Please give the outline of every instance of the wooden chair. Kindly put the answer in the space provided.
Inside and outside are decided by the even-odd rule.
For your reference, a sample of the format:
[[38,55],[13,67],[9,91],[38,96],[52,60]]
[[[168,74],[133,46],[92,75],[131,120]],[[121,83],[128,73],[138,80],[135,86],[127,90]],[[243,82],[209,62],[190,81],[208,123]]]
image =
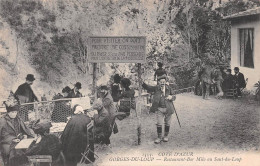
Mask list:
[[[82,157],[80,161],[80,163],[85,163],[86,159],[89,163],[94,163],[91,161],[92,160],[88,158],[88,154],[91,153],[93,153],[95,157],[99,158],[99,156],[91,150],[91,146],[90,142],[93,141],[93,143],[95,138],[94,129],[94,124],[93,120],[88,124],[87,128],[88,132],[90,132],[90,133],[89,135],[88,133],[87,146],[84,152],[80,154],[82,155]],[[91,130],[92,130],[91,133],[90,130]]]
[[49,165],[50,166],[51,166],[52,160],[52,156],[48,155],[35,155],[31,156],[27,156],[29,161],[29,165],[32,166],[40,166],[40,163],[48,163]]
[[229,89],[224,92],[224,96],[226,97],[230,97],[235,98],[237,97],[237,89],[233,88],[235,89]]

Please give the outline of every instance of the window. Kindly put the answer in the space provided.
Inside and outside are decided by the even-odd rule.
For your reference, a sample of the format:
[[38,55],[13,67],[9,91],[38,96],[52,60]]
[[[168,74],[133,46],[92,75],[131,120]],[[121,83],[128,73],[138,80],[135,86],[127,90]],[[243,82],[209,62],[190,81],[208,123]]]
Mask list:
[[244,29],[239,29],[239,33],[240,51],[240,66],[251,68],[254,68],[254,51],[253,53],[254,47],[254,29],[252,28],[248,28]]

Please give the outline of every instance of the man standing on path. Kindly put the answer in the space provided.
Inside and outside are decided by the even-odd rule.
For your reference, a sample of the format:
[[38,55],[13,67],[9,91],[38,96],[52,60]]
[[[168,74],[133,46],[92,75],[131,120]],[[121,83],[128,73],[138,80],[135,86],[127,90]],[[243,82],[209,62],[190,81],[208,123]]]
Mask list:
[[[158,81],[159,85],[155,86],[150,86],[144,83],[142,84],[143,88],[150,91],[150,92],[154,92],[154,98],[151,109],[150,110],[151,112],[155,112],[157,116],[157,131],[158,137],[154,142],[157,144],[161,142],[161,141],[168,142],[168,137],[171,121],[172,114],[174,113],[175,109],[173,102],[176,98],[174,94],[172,89],[167,85],[166,84],[166,76],[164,75],[160,77],[158,77]],[[164,136],[162,139],[162,125],[165,124],[165,129]]]
[[26,82],[20,85],[17,90],[16,89],[15,95],[19,100],[20,104],[26,103],[30,103],[35,101],[39,101],[38,100],[33,91],[31,88],[32,83],[33,85],[34,79],[35,81],[34,75],[30,74],[28,74],[26,78]]

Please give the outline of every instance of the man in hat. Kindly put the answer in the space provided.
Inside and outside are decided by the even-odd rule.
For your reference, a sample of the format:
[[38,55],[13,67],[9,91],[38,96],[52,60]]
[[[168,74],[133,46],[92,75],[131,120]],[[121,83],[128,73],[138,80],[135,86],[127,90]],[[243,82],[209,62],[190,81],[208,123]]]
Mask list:
[[235,86],[237,89],[237,93],[238,97],[241,97],[241,88],[245,88],[246,87],[246,83],[244,77],[244,76],[240,71],[239,73],[239,69],[240,68],[236,67],[234,69],[235,74],[234,77],[235,82]]
[[95,130],[95,134],[97,139],[96,140],[97,142],[101,142],[107,145],[110,145],[110,137],[112,133],[112,127],[110,119],[110,116],[108,112],[104,107],[102,101],[103,100],[98,99],[93,103],[93,107],[92,108],[98,111],[98,112],[99,113],[94,115]]
[[115,120],[116,112],[116,108],[114,104],[113,99],[111,95],[107,86],[106,85],[102,85],[101,87],[100,94],[104,108],[108,111],[110,118],[110,122],[111,124],[115,123],[113,130],[115,134],[116,132],[117,134],[118,130],[116,123],[114,122]]
[[[161,142],[161,141],[168,142],[168,136],[171,123],[171,119],[173,112],[174,114],[175,108],[173,102],[176,98],[172,89],[167,85],[166,84],[166,75],[162,75],[164,76],[158,77],[158,83],[160,83],[156,86],[151,86],[144,83],[142,84],[143,88],[150,91],[150,92],[154,92],[154,98],[151,109],[150,110],[151,112],[155,112],[157,117],[157,131],[158,137],[154,142],[157,144]],[[162,126],[165,125],[165,129],[164,136],[162,139]]]
[[103,105],[107,111],[108,111],[110,115],[114,115],[116,111],[116,109],[114,105],[113,99],[111,95],[107,86],[106,85],[102,85],[100,89],[100,95],[102,99]]
[[74,85],[74,87],[70,92],[68,96],[68,98],[77,98],[82,97],[82,95],[79,91],[81,88],[81,84],[82,83],[78,82]]
[[154,81],[156,81],[156,77],[158,82],[158,77],[159,77],[163,75],[167,75],[166,71],[164,71],[166,70],[161,67],[163,67],[163,63],[159,62],[157,63],[159,64],[157,64],[159,68],[155,71],[154,77]]
[[7,113],[7,114],[1,118],[0,119],[0,148],[2,157],[5,165],[7,165],[9,160],[11,148],[11,144],[17,143],[22,139],[28,137],[28,136],[33,137],[33,136],[30,131],[21,119],[17,116],[19,109],[18,101],[17,101],[11,92],[8,98],[9,99],[5,102]]
[[34,79],[35,81],[34,75],[30,74],[28,74],[26,78],[26,82],[20,85],[17,90],[16,89],[15,95],[19,100],[20,104],[24,103],[28,103],[36,101],[38,101],[38,100],[31,87],[32,83],[33,85]]

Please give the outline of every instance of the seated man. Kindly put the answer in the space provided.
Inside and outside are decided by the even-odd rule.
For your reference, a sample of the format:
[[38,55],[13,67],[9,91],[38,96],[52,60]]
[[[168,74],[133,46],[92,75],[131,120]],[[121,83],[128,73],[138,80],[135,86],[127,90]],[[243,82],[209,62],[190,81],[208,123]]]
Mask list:
[[9,158],[14,157],[9,155],[12,148],[14,148],[17,143],[20,142],[21,139],[29,137],[33,137],[29,129],[19,117],[17,116],[19,109],[18,101],[14,98],[13,93],[10,93],[8,99],[5,103],[7,112],[7,114],[0,119],[0,147],[1,153],[4,163],[6,166],[9,162]]
[[96,140],[97,142],[101,142],[107,145],[111,144],[110,143],[110,141],[109,137],[111,136],[112,132],[112,125],[110,119],[110,117],[108,111],[104,108],[101,100],[99,99],[98,99],[94,102],[93,107],[93,109],[97,110],[98,112],[99,113],[94,115],[94,119],[95,131],[94,131],[96,136]]
[[224,92],[225,92],[230,89],[233,89],[234,87],[234,77],[231,73],[231,69],[227,69],[226,74],[226,76],[223,82],[222,87]]
[[[59,139],[57,136],[50,134],[49,135],[51,124],[51,122],[47,120],[39,120],[32,126],[33,130],[38,137],[36,139],[25,152],[26,156],[39,155],[48,155],[52,156],[52,165],[59,165],[61,161],[58,161],[58,158],[60,154],[61,150],[61,144]],[[41,166],[45,165],[43,164],[41,164]]]
[[246,87],[246,83],[244,77],[244,75],[243,74],[239,72],[239,68],[237,67],[235,67],[234,70],[235,73],[234,78],[235,82],[235,86],[237,90],[238,97],[241,97],[241,88],[245,88]]

